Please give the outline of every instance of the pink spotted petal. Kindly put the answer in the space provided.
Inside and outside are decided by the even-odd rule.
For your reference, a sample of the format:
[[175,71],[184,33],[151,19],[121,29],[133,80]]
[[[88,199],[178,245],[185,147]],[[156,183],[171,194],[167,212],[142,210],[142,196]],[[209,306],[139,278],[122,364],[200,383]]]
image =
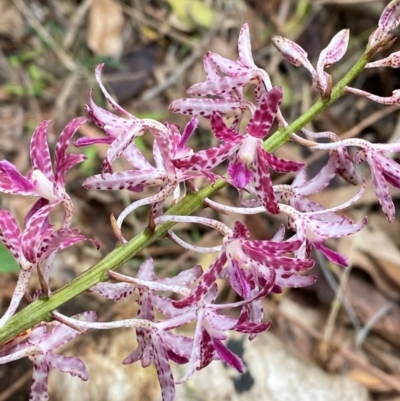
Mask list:
[[293,252],[299,248],[302,242],[298,240],[296,241],[281,241],[283,242],[278,241],[256,240],[246,240],[243,244],[243,248],[244,252],[248,248],[254,249],[263,252],[271,254],[282,254],[289,253]]
[[323,190],[330,182],[336,174],[336,167],[337,163],[331,157],[326,165],[310,180],[304,180],[299,177],[306,177],[306,170],[304,169],[297,173],[296,177],[292,184],[296,194],[307,196],[314,194]]
[[175,401],[175,385],[170,366],[167,352],[163,346],[161,339],[158,338],[153,340],[153,344],[155,355],[156,355],[154,360],[161,389],[162,397],[162,401]]
[[286,38],[278,36],[273,36],[271,40],[274,45],[286,60],[295,66],[298,67],[308,62],[308,55],[306,51],[300,46],[294,42]]
[[154,263],[153,258],[149,257],[142,263],[140,267],[138,272],[137,277],[138,278],[142,280],[150,280],[148,281],[154,280]]
[[220,78],[220,76],[216,70],[217,67],[223,74],[229,76],[234,76],[243,74],[248,72],[248,67],[243,65],[238,62],[233,61],[229,59],[223,57],[218,54],[208,51],[204,58],[204,62],[206,74],[208,80],[216,80]]
[[109,94],[107,90],[105,88],[101,80],[101,76],[102,68],[104,67],[104,63],[102,63],[97,66],[95,70],[95,76],[96,80],[99,85],[100,88],[109,104],[117,111],[124,115],[130,119],[132,119],[137,120],[124,109],[116,102],[114,100]]
[[92,96],[93,90],[91,90],[89,97],[89,104],[85,108],[91,119],[94,123],[105,130],[107,134],[111,135],[111,140],[115,138],[114,131],[115,128],[126,128],[131,124],[131,120],[134,118],[128,114],[124,114],[130,118],[128,119],[120,117],[96,105],[93,100]]
[[279,286],[289,288],[301,288],[312,285],[313,284],[317,281],[317,276],[304,276],[295,274],[291,274],[287,276],[281,275],[283,276],[278,276],[276,280],[276,284]]
[[216,351],[223,362],[224,362],[228,365],[236,369],[238,372],[243,373],[244,369],[244,365],[241,359],[231,351],[219,340],[215,338],[212,338],[213,346],[215,347]]
[[278,204],[275,198],[275,196],[269,171],[269,167],[268,160],[270,154],[267,154],[261,147],[257,147],[256,156],[253,161],[254,181],[254,187],[260,200],[269,213],[273,214],[277,214],[280,212]]
[[385,8],[382,13],[379,20],[378,26],[386,32],[392,31],[397,27],[400,22],[400,0],[392,0]]
[[36,128],[31,138],[30,153],[32,164],[32,168],[41,171],[49,181],[53,183],[55,182],[53,173],[52,169],[52,165],[47,140],[46,131],[50,122],[49,120],[45,120],[40,123]]
[[45,355],[39,355],[34,358],[34,367],[32,379],[31,391],[29,397],[29,401],[41,401],[49,399],[48,390],[48,376],[50,368],[50,365]]
[[[62,170],[66,172],[78,164],[81,163],[87,159],[86,155],[80,154],[69,154],[65,159],[64,161]],[[59,177],[60,177],[58,181],[61,187],[65,187],[65,183],[64,178],[60,173]]]
[[237,138],[229,143],[222,144],[212,148],[197,152],[192,155],[179,160],[175,160],[175,165],[180,168],[185,170],[208,171],[214,168],[229,158],[232,154],[238,150],[240,143],[241,138]]
[[275,171],[279,173],[296,172],[300,170],[304,167],[304,163],[300,163],[293,161],[289,161],[279,158],[276,156],[263,150],[262,148],[258,147],[257,151],[258,157],[262,157],[263,159],[267,161],[268,165]]
[[387,57],[383,59],[368,63],[365,67],[366,68],[387,67],[396,68],[400,68],[400,51],[391,54]]
[[225,264],[227,259],[225,252],[222,252],[215,260],[209,268],[203,275],[196,286],[191,292],[188,296],[180,300],[173,302],[173,305],[178,308],[183,308],[191,305],[201,300],[210,290],[217,279]]
[[212,80],[219,79],[221,76],[218,71],[216,67],[216,65],[212,59],[213,53],[209,51],[205,54],[205,55],[203,59],[203,64],[207,80]]
[[241,115],[249,106],[245,103],[240,101],[228,99],[198,98],[184,98],[173,101],[168,108],[171,112],[190,115],[199,116],[210,118],[211,114],[216,111],[222,115],[230,116],[235,115]]
[[133,142],[128,145],[124,152],[124,156],[128,161],[135,169],[142,170],[146,169],[147,170],[152,169],[153,167],[143,155],[142,153],[135,144],[134,142]]
[[228,271],[230,284],[233,290],[237,293],[243,298],[248,298],[250,294],[251,287],[241,269],[237,260],[231,259],[228,265]]
[[3,159],[0,163],[0,191],[6,193],[22,195],[36,195],[35,185],[29,180],[20,174],[14,165],[9,162]]
[[177,144],[177,151],[180,153],[185,146],[187,142],[192,136],[197,128],[199,124],[199,120],[195,117],[192,117],[186,126],[185,126],[180,139],[178,143]]
[[271,322],[263,323],[256,323],[250,320],[250,313],[248,309],[244,307],[241,311],[238,321],[233,330],[244,333],[251,334],[258,334],[267,330],[268,330],[271,325]]
[[82,241],[89,241],[95,246],[97,250],[100,248],[100,244],[97,241],[87,237],[85,235],[77,234],[78,230],[64,229],[60,229],[52,234],[49,238],[48,243],[48,247],[45,252],[41,256],[41,260],[48,258],[52,253],[57,253]]
[[98,138],[88,138],[82,137],[84,138],[80,138],[74,142],[74,146],[76,147],[80,147],[92,145],[97,144],[110,144],[113,142],[114,138],[110,137]]
[[242,238],[250,238],[250,233],[248,229],[244,223],[240,221],[235,221],[233,229],[233,233],[232,237],[233,239]]
[[91,291],[97,292],[102,296],[107,299],[111,299],[112,300],[117,301],[130,295],[134,292],[135,288],[131,284],[127,283],[114,283],[102,282],[97,284],[90,288]]
[[310,219],[307,223],[308,229],[313,233],[317,234],[322,240],[322,241],[315,241],[318,242],[322,242],[324,239],[331,238],[338,238],[354,234],[362,229],[365,225],[367,221],[367,218],[365,218],[359,223],[332,223],[326,222],[321,224],[321,221]]
[[382,209],[386,216],[389,222],[393,221],[395,217],[395,209],[393,201],[390,192],[389,187],[386,181],[383,173],[383,169],[375,152],[367,152],[367,161],[370,167],[373,187],[378,200],[381,205]]
[[[136,349],[132,352],[123,360],[122,364],[126,365],[134,363],[138,361],[142,358],[143,352],[146,345],[143,339],[143,334],[139,335],[141,329],[137,329],[137,337],[138,345]],[[144,365],[142,364],[143,367],[148,367],[151,363],[152,362],[149,363]]]
[[41,245],[41,241],[43,230],[48,224],[49,214],[56,204],[48,204],[37,211],[28,221],[24,232],[21,238],[23,252],[26,258],[32,263],[38,262],[36,256],[38,252],[38,249]]
[[118,190],[125,189],[140,193],[145,187],[151,187],[161,185],[166,177],[164,172],[152,168],[151,170],[147,169],[141,170],[131,170],[112,173],[106,173],[93,176],[86,179],[83,183],[83,187],[87,189],[106,190]]
[[246,255],[254,261],[278,270],[282,270],[288,272],[297,272],[306,271],[310,269],[314,266],[314,260],[302,260],[285,256],[279,256],[268,254],[257,249],[246,247]]
[[175,176],[176,172],[175,166],[172,160],[172,156],[170,146],[170,138],[163,133],[153,130],[152,132],[160,154],[162,159],[162,163],[168,175]]
[[[73,339],[78,335],[82,333],[70,327],[62,324],[56,326],[41,339],[40,343],[42,351],[45,353],[49,352],[65,344]],[[87,311],[74,316],[74,319],[81,320],[88,322],[97,322],[97,314],[93,311]]]
[[231,163],[228,168],[228,172],[230,177],[231,177],[233,185],[235,185],[237,189],[242,189],[244,188],[249,184],[253,177],[253,173],[251,172],[247,166],[247,164],[241,161],[239,161],[235,163]]
[[74,377],[79,377],[81,380],[86,381],[90,378],[86,368],[85,364],[79,359],[75,357],[59,355],[50,354],[46,356],[46,361],[54,368],[64,373],[67,373]]
[[281,87],[274,87],[273,89],[265,94],[258,106],[254,114],[247,127],[247,133],[252,136],[261,139],[265,137],[269,132],[274,121],[277,112],[281,103],[283,93]]
[[[171,303],[173,302],[170,298],[162,297],[156,293],[152,293],[152,301],[155,308],[163,314],[169,317],[182,318],[182,321],[177,322],[180,324],[185,324],[196,319],[196,310],[190,310],[183,315],[182,308],[177,308]],[[174,323],[173,328],[177,327]]]
[[143,128],[142,124],[138,122],[134,122],[134,123],[122,131],[120,135],[116,138],[110,146],[107,151],[107,157],[103,167],[103,169],[110,169],[113,162],[119,157],[120,157],[123,152],[129,145],[134,138],[142,134]]
[[348,261],[346,257],[340,253],[332,250],[328,248],[324,245],[321,243],[313,243],[314,247],[321,252],[322,252],[327,259],[336,264],[346,267],[348,266]]
[[204,329],[205,311],[202,307],[198,312],[196,328],[195,330],[192,350],[189,362],[186,373],[180,380],[175,383],[179,384],[187,380],[195,371],[197,367],[197,364],[201,357],[202,347],[202,340]]
[[73,136],[77,131],[87,120],[87,119],[83,117],[79,117],[74,119],[66,125],[64,129],[61,133],[57,142],[54,159],[55,161],[55,180],[62,188],[65,186],[64,177],[65,173],[73,166],[79,162],[84,160],[84,155],[67,155],[67,150]]
[[158,333],[164,345],[168,350],[173,352],[173,353],[181,358],[181,362],[184,359],[186,364],[190,357],[192,349],[193,341],[192,339],[182,335],[174,334],[164,330],[160,330]]
[[246,72],[232,76],[226,76],[213,80],[209,80],[199,83],[193,85],[187,90],[187,94],[194,96],[219,95],[223,95],[228,94],[235,89],[243,87],[251,83],[251,82],[254,77],[253,71],[246,71]]
[[343,29],[334,36],[326,48],[321,51],[318,61],[317,66],[317,71],[321,71],[325,68],[329,67],[337,62],[342,59],[347,50],[349,38],[349,29]]
[[157,281],[163,284],[168,285],[173,285],[177,286],[188,287],[201,277],[203,273],[203,269],[199,264],[191,269],[185,270],[173,277],[169,278],[158,279]]
[[382,170],[385,178],[390,184],[397,188],[400,188],[400,165],[394,160],[379,153],[375,153],[375,157],[378,163],[382,166]]
[[19,227],[16,221],[10,212],[7,210],[0,209],[0,240],[7,248],[17,261],[21,262],[22,255],[21,232]]
[[[4,326],[7,321],[13,316],[17,309],[28,288],[29,282],[32,272],[32,268],[27,269],[25,262],[23,267],[27,270],[21,269],[19,274],[17,283],[14,290],[11,300],[7,309],[3,315],[0,320],[0,328]],[[22,262],[18,261],[20,264]],[[0,239],[1,241],[1,234]]]
[[251,48],[249,25],[247,23],[243,25],[239,34],[238,43],[239,63],[248,68],[256,68],[253,59]]
[[216,112],[213,112],[210,119],[211,121],[211,125],[212,131],[214,135],[217,139],[221,141],[228,142],[235,141],[237,137],[238,139],[239,134],[238,134],[234,131],[226,126],[223,120],[220,115]]

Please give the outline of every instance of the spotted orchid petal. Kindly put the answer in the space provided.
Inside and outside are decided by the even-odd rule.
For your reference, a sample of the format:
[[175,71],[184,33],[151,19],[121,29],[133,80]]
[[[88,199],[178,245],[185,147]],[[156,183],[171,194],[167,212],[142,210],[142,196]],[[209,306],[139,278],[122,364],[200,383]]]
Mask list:
[[46,131],[50,123],[49,119],[40,123],[36,128],[32,136],[30,148],[30,154],[32,165],[33,170],[37,170],[41,171],[44,175],[51,183],[55,183],[54,173],[53,175],[50,153],[48,146],[47,140]]
[[36,195],[36,190],[32,180],[26,178],[19,173],[15,166],[6,160],[2,160],[0,163],[0,191],[5,193],[23,195],[29,195],[33,196]]
[[118,190],[125,189],[140,193],[145,187],[151,187],[161,185],[164,181],[166,177],[165,172],[152,168],[153,169],[133,170],[111,173],[105,173],[89,177],[82,184],[86,189],[107,190]]
[[368,41],[369,46],[373,47],[383,42],[389,38],[389,41],[391,38],[387,35],[397,27],[400,22],[400,0],[392,0],[385,8],[382,13],[379,20],[378,27],[371,35]]
[[391,54],[387,57],[383,59],[368,63],[365,67],[366,68],[388,67],[395,68],[400,68],[400,51]]
[[216,110],[220,115],[229,116],[240,116],[248,109],[252,106],[247,102],[233,99],[195,98],[183,98],[174,101],[170,104],[169,109],[171,112],[195,116],[202,116],[208,119]]
[[260,102],[256,110],[247,127],[247,133],[253,137],[257,138],[262,139],[268,134],[274,121],[280,105],[282,100],[283,93],[281,87],[274,87],[272,90],[266,93]]
[[223,95],[228,94],[237,89],[243,87],[247,85],[254,79],[254,75],[253,71],[246,71],[246,72],[232,76],[227,76],[221,77],[217,79],[204,81],[205,82],[194,84],[187,90],[187,94],[194,96],[217,95]]
[[302,65],[314,75],[316,73],[314,68],[309,61],[307,52],[300,46],[294,42],[286,38],[278,36],[273,36],[271,40],[274,45],[277,49],[282,55],[286,61],[297,67]]
[[248,68],[257,68],[254,63],[251,48],[250,33],[249,26],[246,22],[243,26],[240,31],[238,41],[238,48],[239,58],[238,62],[244,66]]
[[65,126],[58,139],[56,146],[54,158],[55,172],[55,180],[58,186],[64,189],[65,185],[64,175],[67,171],[75,165],[83,161],[86,157],[83,155],[79,155],[73,154],[67,155],[67,150],[72,138],[77,131],[87,120],[87,119],[83,117],[79,117],[74,119]]

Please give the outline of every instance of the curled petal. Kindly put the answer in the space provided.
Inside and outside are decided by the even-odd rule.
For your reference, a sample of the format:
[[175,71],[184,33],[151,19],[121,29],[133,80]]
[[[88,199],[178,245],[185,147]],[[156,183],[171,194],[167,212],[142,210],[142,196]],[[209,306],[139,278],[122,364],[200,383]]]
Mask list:
[[251,45],[249,27],[247,23],[243,25],[239,34],[238,43],[239,62],[244,66],[248,68],[252,68],[256,67],[253,60],[251,49]]

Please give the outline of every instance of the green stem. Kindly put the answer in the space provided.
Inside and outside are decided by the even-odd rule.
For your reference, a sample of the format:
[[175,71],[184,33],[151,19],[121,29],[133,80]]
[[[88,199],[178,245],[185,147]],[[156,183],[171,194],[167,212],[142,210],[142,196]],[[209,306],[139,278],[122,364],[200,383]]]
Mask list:
[[[116,269],[128,261],[140,251],[148,246],[174,226],[172,222],[159,224],[153,234],[143,231],[136,236],[128,243],[117,248],[100,261],[54,293],[47,299],[38,299],[13,316],[0,331],[0,344],[5,343],[24,331],[43,321],[51,321],[51,312],[62,305],[101,281],[106,280],[106,271]],[[264,147],[268,152],[272,152],[289,140],[291,134],[301,129],[344,94],[344,89],[363,69],[372,56],[364,53],[351,69],[332,90],[331,98],[327,101],[319,100],[304,114],[287,127],[280,129],[264,143]],[[169,215],[188,215],[202,207],[204,199],[222,189],[226,184],[224,180],[219,180],[212,186],[207,186],[195,194],[189,194],[165,213]]]

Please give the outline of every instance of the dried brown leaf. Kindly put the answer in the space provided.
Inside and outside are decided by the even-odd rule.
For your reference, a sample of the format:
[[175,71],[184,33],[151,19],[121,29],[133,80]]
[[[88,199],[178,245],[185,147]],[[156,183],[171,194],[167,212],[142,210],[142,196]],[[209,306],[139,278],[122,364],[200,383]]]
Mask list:
[[117,2],[113,0],[94,0],[89,11],[87,41],[88,46],[96,55],[117,57],[121,55],[123,48],[123,42],[124,18],[121,5]]

